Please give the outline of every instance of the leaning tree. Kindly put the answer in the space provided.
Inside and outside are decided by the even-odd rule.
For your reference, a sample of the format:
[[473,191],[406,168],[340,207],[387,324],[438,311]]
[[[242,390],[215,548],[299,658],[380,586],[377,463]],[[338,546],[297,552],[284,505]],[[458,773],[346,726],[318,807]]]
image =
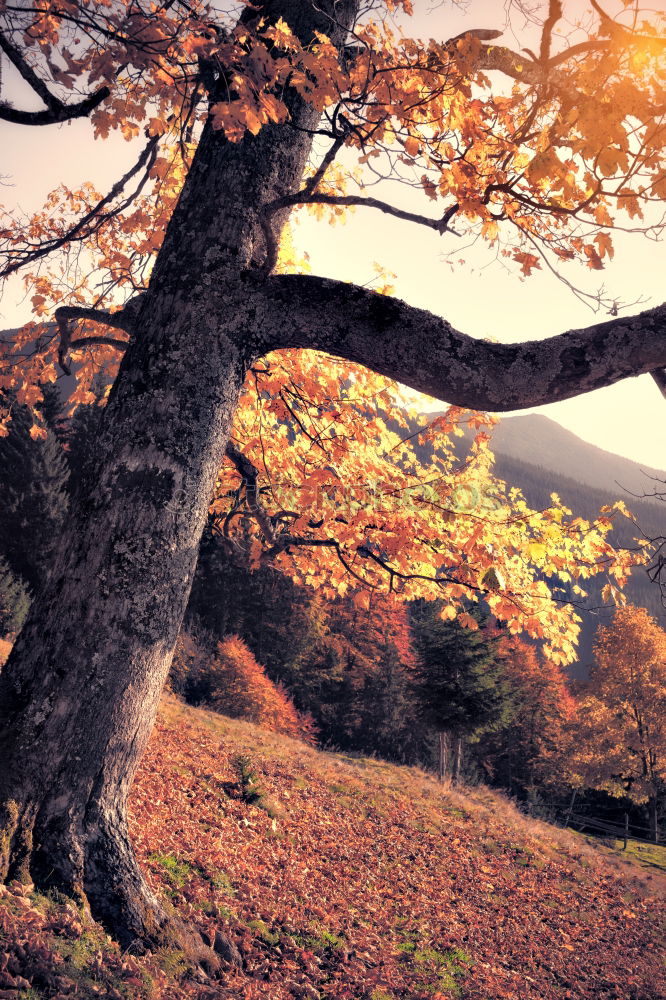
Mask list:
[[[53,569],[0,678],[0,873],[79,895],[122,942],[155,945],[169,924],[136,865],[124,815],[129,784],[150,732],[191,584],[200,539],[219,471],[227,457],[248,486],[245,504],[271,547],[290,548],[299,530],[317,532],[320,520],[285,511],[269,525],[261,510],[253,467],[227,438],[245,378],[270,351],[311,349],[344,359],[461,407],[504,411],[559,400],[650,371],[663,387],[666,362],[665,306],[543,340],[509,345],[471,339],[435,315],[360,286],[277,269],[281,233],[292,210],[305,203],[324,213],[352,206],[386,212],[443,235],[478,233],[527,275],[544,259],[555,268],[577,258],[598,270],[611,253],[614,225],[641,228],[643,212],[665,197],[662,42],[658,27],[632,10],[615,20],[594,1],[584,19],[550,0],[535,48],[512,51],[497,41],[500,31],[477,29],[454,38],[417,42],[391,28],[391,16],[409,14],[409,0],[272,0],[230,4],[226,13],[202,0],[144,4],[136,0],[2,0],[0,38],[6,81],[20,77],[41,106],[34,111],[3,100],[0,119],[31,129],[88,117],[97,141],[117,130],[142,145],[135,163],[107,193],[62,187],[31,218],[2,218],[3,275],[27,271],[37,319],[56,319],[20,330],[5,359],[2,385],[28,406],[40,401],[39,382],[55,378],[54,362],[85,377],[87,360],[122,357],[84,477],[87,483],[69,513]],[[424,194],[422,214],[383,200],[382,191],[354,186],[353,160],[375,177],[401,178]],[[476,581],[450,573],[434,580],[451,602],[463,600],[472,586],[501,597],[505,574],[492,569],[502,547],[486,544],[490,569]],[[396,579],[390,542],[359,543],[351,573],[364,561]],[[539,612],[529,600],[523,609],[528,628],[539,628]],[[527,554],[543,560],[550,544],[546,534]],[[335,517],[341,538],[349,528],[344,517]],[[472,531],[460,562],[479,539]],[[418,562],[406,577],[426,576]],[[442,535],[456,528],[450,511]],[[519,572],[519,556],[505,573]]]

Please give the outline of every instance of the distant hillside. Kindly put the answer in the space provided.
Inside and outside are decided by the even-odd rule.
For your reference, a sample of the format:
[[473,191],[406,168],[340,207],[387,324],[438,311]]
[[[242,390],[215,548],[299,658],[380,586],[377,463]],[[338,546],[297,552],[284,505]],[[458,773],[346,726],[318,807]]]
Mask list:
[[[520,487],[529,504],[536,508],[546,507],[550,501],[550,494],[555,492],[576,515],[589,519],[597,515],[602,505],[616,499],[623,499],[636,519],[642,532],[651,537],[666,530],[666,509],[663,505],[627,497],[618,489],[596,489],[550,469],[528,463],[496,452],[496,475],[507,482]],[[572,677],[586,679],[592,658],[592,648],[595,632],[599,624],[610,621],[612,608],[593,611],[581,611],[582,622],[577,662],[568,669]],[[660,590],[648,578],[644,570],[638,568],[633,573],[625,590],[629,602],[646,609],[666,628],[666,612],[661,603]],[[631,546],[638,533],[633,523],[620,517],[612,534],[614,545]],[[586,605],[592,609],[603,604],[601,592],[604,581],[600,578],[586,581],[585,586],[589,593]]]
[[650,476],[666,478],[666,473],[604,450],[583,440],[551,419],[539,414],[529,414],[520,416],[502,418],[493,433],[494,450],[501,455],[555,470],[577,482],[586,484],[601,491],[607,491],[615,497],[627,497],[626,491],[640,495],[652,491]]
[[[666,474],[640,465],[586,443],[548,418],[535,414],[502,419],[495,430],[492,445],[496,458],[495,471],[498,477],[521,488],[528,502],[536,508],[547,506],[554,491],[576,515],[590,519],[597,515],[601,506],[615,500],[623,500],[636,519],[641,532],[627,519],[619,518],[612,536],[616,545],[631,546],[635,537],[642,532],[649,537],[666,533],[666,505],[628,495],[626,488],[640,494],[651,491],[649,475],[666,478]],[[570,675],[579,679],[588,677],[595,631],[599,625],[610,620],[613,609],[602,610],[581,612],[582,622],[577,661],[568,668]],[[666,615],[658,588],[650,582],[644,570],[636,569],[625,591],[629,602],[644,607],[666,628]],[[585,604],[592,608],[603,604],[601,593],[603,580],[587,581],[589,597]]]
[[[602,506],[616,500],[623,500],[636,519],[640,531],[627,519],[619,517],[612,537],[617,545],[631,546],[637,536],[666,535],[666,504],[629,495],[627,489],[637,494],[649,493],[653,489],[649,475],[666,480],[666,473],[639,464],[589,444],[548,418],[535,414],[503,418],[494,430],[491,446],[496,458],[495,471],[497,477],[521,489],[529,504],[537,509],[549,506],[551,493],[555,493],[576,515],[590,519],[596,516]],[[583,620],[577,661],[568,669],[572,677],[586,679],[591,662],[594,634],[599,624],[610,620],[612,608],[581,612]],[[649,581],[645,572],[637,568],[626,589],[627,600],[645,608],[666,628],[666,616],[658,588]],[[603,603],[601,597],[602,580],[586,582],[589,595],[586,605],[594,609]],[[459,446],[461,457],[474,434],[467,431]],[[431,453],[431,447],[414,447],[424,461]]]
[[[0,888],[0,997],[134,1000],[534,1000],[658,1000],[666,990],[658,898],[661,876],[586,846],[574,835],[522,816],[507,799],[483,787],[455,792],[417,769],[392,766],[382,761],[320,752],[252,725],[181,705],[169,695],[131,793],[132,834],[139,859],[154,888],[178,914],[213,941],[218,931],[236,944],[243,964],[223,967],[218,982],[198,982],[189,976],[181,952],[169,947],[139,958],[121,951],[74,905],[56,893],[44,897],[17,883]],[[271,798],[271,814],[242,800],[234,757],[248,755],[260,785]]]

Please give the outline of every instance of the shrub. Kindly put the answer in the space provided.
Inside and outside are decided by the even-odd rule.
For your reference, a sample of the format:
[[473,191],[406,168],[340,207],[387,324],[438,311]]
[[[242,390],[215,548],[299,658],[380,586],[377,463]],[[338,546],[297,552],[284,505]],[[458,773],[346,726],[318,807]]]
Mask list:
[[172,688],[192,704],[206,706],[234,718],[246,719],[266,728],[314,743],[314,727],[311,718],[299,714],[285,689],[279,684],[271,681],[246,644],[237,636],[228,636],[214,647],[204,639],[185,634],[179,639],[171,672]]

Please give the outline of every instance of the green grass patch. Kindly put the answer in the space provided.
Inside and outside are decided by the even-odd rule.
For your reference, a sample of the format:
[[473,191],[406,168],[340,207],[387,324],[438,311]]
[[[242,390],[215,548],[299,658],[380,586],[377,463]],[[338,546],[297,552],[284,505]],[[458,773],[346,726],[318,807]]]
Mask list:
[[247,804],[263,810],[274,820],[282,817],[283,811],[280,805],[271,797],[267,793],[260,783],[257,772],[251,760],[247,755],[240,754],[233,757],[231,763],[237,775],[241,799]]
[[183,888],[190,879],[194,873],[194,868],[186,861],[177,859],[173,854],[163,854],[159,852],[155,852],[148,856],[149,861],[159,865],[167,882],[175,889]]
[[248,922],[247,927],[258,937],[267,944],[271,946],[275,946],[279,944],[280,940],[280,936],[278,932],[271,931],[266,923],[262,920],[257,919]]
[[153,954],[154,961],[170,979],[176,981],[182,978],[188,971],[188,966],[186,956],[181,950],[172,948],[162,948],[156,950]]
[[411,935],[409,939],[398,944],[398,951],[413,968],[420,988],[424,993],[448,991],[456,998],[462,995],[461,983],[473,964],[471,957],[462,949],[455,947],[440,951],[432,947],[419,947]]
[[[646,870],[666,871],[666,845],[656,844],[644,841],[629,839],[625,851],[623,839],[601,839],[582,832],[570,829],[567,833],[593,847],[612,852],[622,859],[635,864]],[[590,863],[584,858],[578,858],[577,863],[584,868],[590,868]]]
[[623,849],[623,840],[615,840],[613,844],[613,848],[619,851],[623,857],[628,858],[639,863],[642,867],[656,869],[662,871],[666,871],[666,846],[629,839],[626,852]]
[[199,866],[197,869],[201,876],[218,892],[228,896],[236,896],[236,890],[233,886],[227,874],[223,871],[219,870],[211,873],[211,872]]
[[318,955],[344,951],[346,944],[344,937],[336,934],[316,923],[310,925],[311,934],[288,934],[290,938],[297,947],[308,950]]
[[[155,987],[151,976],[143,970],[139,973],[140,983],[134,978],[130,986],[120,975],[113,975],[104,962],[102,949],[105,943],[103,932],[97,925],[84,929],[77,938],[55,938],[52,945],[54,952],[60,955],[63,961],[59,971],[62,976],[74,982],[76,1000],[98,1000],[104,993],[102,987],[108,992],[114,990],[127,1000],[148,1000],[154,995]],[[32,1000],[32,996],[41,996],[37,991],[24,991],[26,1000]]]

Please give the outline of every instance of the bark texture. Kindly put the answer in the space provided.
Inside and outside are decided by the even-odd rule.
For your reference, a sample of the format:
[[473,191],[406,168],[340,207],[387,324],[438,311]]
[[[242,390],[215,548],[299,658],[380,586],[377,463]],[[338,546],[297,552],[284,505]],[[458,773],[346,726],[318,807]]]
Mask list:
[[[319,115],[293,94],[289,99],[292,128],[270,127],[234,146],[207,126],[134,325],[135,331],[103,418],[96,459],[87,471],[51,576],[0,677],[0,878],[31,880],[43,888],[56,887],[83,900],[124,946],[152,947],[174,937],[187,946],[185,930],[173,926],[142,878],[128,836],[126,818],[127,791],[151,730],[189,592],[208,507],[227,442],[230,424],[247,367],[267,348],[263,332],[271,327],[266,298],[253,295],[252,269],[262,263],[265,251],[260,216],[263,202],[291,192],[299,186]],[[269,17],[284,16],[306,43],[320,30],[341,44],[355,8],[354,2],[295,3],[266,2],[261,13]],[[256,8],[248,8],[245,17],[259,16]]]
[[[105,417],[95,465],[87,471],[87,488],[81,492],[48,586],[37,602],[0,679],[0,801],[3,805],[1,866],[4,877],[30,879],[44,887],[55,886],[89,901],[93,914],[113,929],[125,946],[136,939],[156,943],[165,924],[164,915],[147,889],[135,863],[126,828],[125,809],[128,788],[151,727],[188,596],[212,485],[223,458],[229,425],[248,361],[229,338],[208,327],[194,302],[164,298],[157,308],[147,302],[140,324],[142,334],[128,352]],[[183,342],[197,343],[207,368],[196,373],[183,364]],[[233,314],[244,315],[239,288]]]
[[628,318],[617,319],[550,338],[506,345],[474,339],[456,330],[445,320],[429,312],[354,285],[312,276],[281,275],[271,277],[267,290],[273,306],[273,339],[276,346],[313,348],[354,361],[397,380],[417,390],[448,402],[478,410],[509,411],[566,399],[610,384],[630,376],[650,372],[662,365],[666,356],[666,304]]

